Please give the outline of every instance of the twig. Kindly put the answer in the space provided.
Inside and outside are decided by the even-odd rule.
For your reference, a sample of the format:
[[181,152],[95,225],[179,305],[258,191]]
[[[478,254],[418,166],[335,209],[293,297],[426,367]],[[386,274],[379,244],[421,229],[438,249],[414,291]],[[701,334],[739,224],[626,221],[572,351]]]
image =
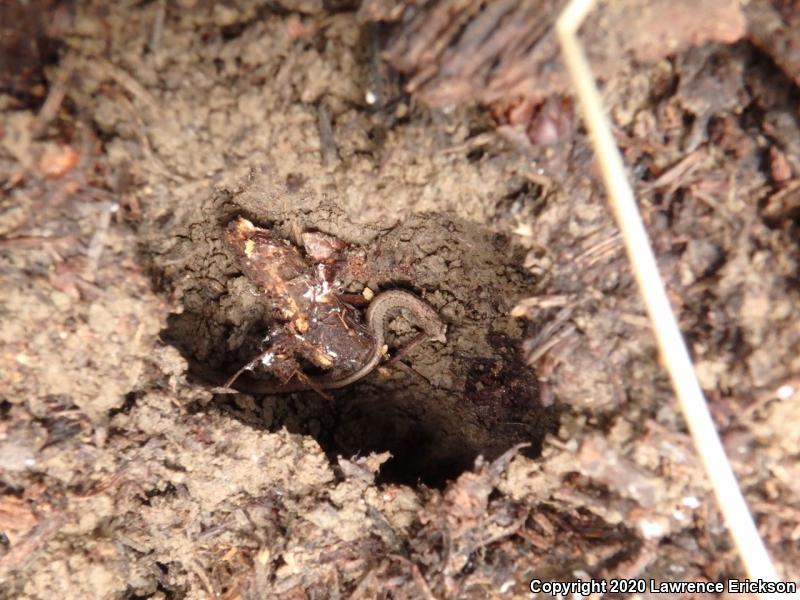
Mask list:
[[132,96],[148,107],[157,118],[161,119],[165,118],[164,113],[160,105],[150,92],[144,87],[126,71],[105,59],[96,59],[86,63],[89,68],[94,70],[97,75],[104,79],[112,79]]
[[321,159],[323,165],[331,165],[339,161],[339,157],[338,152],[334,137],[331,112],[323,100],[317,106]]
[[64,59],[59,67],[59,71],[48,93],[47,97],[35,119],[32,129],[35,135],[41,134],[56,115],[65,97],[67,90],[69,81],[76,69],[76,55],[71,51]]
[[148,44],[148,49],[150,53],[154,55],[158,53],[161,47],[161,42],[163,34],[166,11],[166,0],[159,0],[156,7],[155,15]]
[[53,515],[43,521],[22,539],[17,542],[4,556],[0,557],[0,582],[6,581],[9,574],[23,566],[33,552],[53,537],[61,528],[65,520],[64,513],[60,512]]
[[419,589],[421,596],[427,600],[437,600],[435,595],[432,592],[427,582],[422,575],[418,566],[416,563],[399,554],[393,554],[391,557],[409,567],[411,571],[412,578]]
[[96,228],[86,253],[87,259],[83,277],[86,281],[95,282],[96,273],[105,245],[112,216],[119,208],[117,203],[111,202],[102,207]]

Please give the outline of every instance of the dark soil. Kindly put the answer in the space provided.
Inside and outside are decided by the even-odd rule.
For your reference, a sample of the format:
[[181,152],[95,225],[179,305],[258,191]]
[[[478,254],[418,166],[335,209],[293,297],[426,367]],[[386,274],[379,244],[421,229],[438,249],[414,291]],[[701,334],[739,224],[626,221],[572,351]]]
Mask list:
[[[535,2],[338,3],[307,0],[209,2],[160,1],[139,3],[12,2],[0,9],[0,547],[0,598],[529,598],[528,579],[633,578],[712,581],[744,576],[673,398],[562,67],[550,28],[561,3]],[[800,417],[800,122],[795,14],[785,3],[705,1],[603,4],[585,28],[589,47],[667,287],[735,471],[782,577],[799,579]],[[307,262],[302,233],[320,232],[341,240],[349,253],[340,291],[350,299],[398,288],[422,297],[447,323],[447,343],[421,343],[395,362],[342,389],[275,394],[219,393],[222,381],[264,349],[276,309],[242,268],[225,237],[226,227],[241,216],[263,228]],[[412,323],[399,315],[388,329],[390,353],[396,353],[416,334]]]

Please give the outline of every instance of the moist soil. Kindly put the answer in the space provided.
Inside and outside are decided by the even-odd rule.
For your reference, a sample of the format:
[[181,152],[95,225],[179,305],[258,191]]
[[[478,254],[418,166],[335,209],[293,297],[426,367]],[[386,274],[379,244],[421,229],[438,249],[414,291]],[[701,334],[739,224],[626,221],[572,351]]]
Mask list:
[[[392,12],[380,2],[182,2],[9,4],[0,15],[0,164],[0,598],[526,598],[530,579],[642,578],[715,581],[744,576],[671,391],[585,134],[558,59],[539,96],[527,82],[504,89],[516,62],[504,55],[482,88],[457,57],[477,27],[444,28],[429,54],[417,52],[449,2]],[[633,14],[602,6],[589,37],[615,51],[592,46],[603,80],[603,92],[661,270],[729,456],[781,576],[800,579],[800,427],[800,247],[800,93],[791,56],[758,35],[784,12],[755,1],[746,13],[711,0],[693,10],[731,17],[713,39],[688,28],[668,41],[645,34],[659,22],[660,3],[632,30]],[[397,359],[342,389],[262,394],[221,390],[226,378],[265,350],[280,315],[226,240],[226,228],[240,217],[269,232],[276,244],[312,270],[320,264],[306,234],[346,253],[334,285],[356,323],[373,294],[400,288],[425,300],[447,325],[447,341],[410,344],[420,327],[406,312],[391,317],[386,351]],[[488,11],[463,17],[486,22]],[[508,25],[494,15],[493,32]]]

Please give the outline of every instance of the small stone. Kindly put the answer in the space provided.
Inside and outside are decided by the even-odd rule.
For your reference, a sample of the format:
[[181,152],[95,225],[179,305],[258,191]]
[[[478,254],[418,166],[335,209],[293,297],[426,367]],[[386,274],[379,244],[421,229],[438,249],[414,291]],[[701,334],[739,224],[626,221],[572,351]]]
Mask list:
[[686,249],[686,256],[689,267],[694,275],[698,278],[704,277],[713,273],[721,266],[724,261],[724,257],[720,248],[715,244],[706,240],[690,240]]

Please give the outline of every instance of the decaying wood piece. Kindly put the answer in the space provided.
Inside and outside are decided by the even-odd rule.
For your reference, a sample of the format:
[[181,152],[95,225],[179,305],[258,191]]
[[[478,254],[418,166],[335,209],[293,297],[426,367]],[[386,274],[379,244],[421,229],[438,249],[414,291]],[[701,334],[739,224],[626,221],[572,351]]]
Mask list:
[[[551,25],[564,4],[559,0],[499,0],[487,3],[479,0],[441,0],[423,5],[411,1],[390,3],[385,0],[365,0],[359,13],[364,20],[397,21],[401,24],[384,51],[384,58],[396,69],[409,76],[405,89],[431,106],[476,102],[488,106],[516,99],[542,99],[548,96],[571,94]],[[746,35],[746,22],[738,1],[732,0],[627,0],[604,5],[584,28],[584,35],[595,74],[608,78],[629,59],[648,62],[711,42],[732,43]]]
[[[426,103],[436,106],[477,100],[487,105],[510,96],[544,95],[566,89],[563,70],[557,61],[558,52],[551,28],[560,3],[553,0],[502,0],[486,5],[476,0],[443,0],[420,8],[407,2],[403,16],[404,23],[386,48],[384,57],[393,67],[409,76],[407,90],[418,95]],[[374,2],[366,2],[361,14],[382,14],[368,6]]]

